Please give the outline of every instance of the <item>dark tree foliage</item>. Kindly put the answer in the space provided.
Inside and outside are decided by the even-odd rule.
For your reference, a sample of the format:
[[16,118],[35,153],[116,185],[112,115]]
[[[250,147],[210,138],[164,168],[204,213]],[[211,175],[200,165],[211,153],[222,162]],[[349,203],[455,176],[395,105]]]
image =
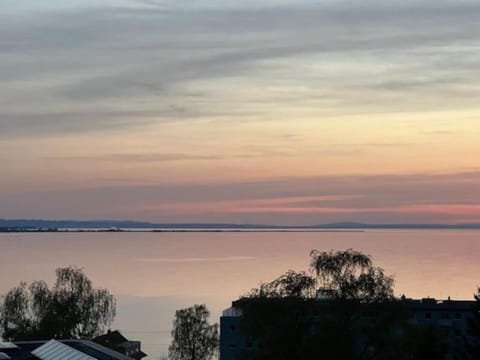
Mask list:
[[0,325],[4,339],[17,340],[41,340],[54,338],[61,339],[72,339],[91,338],[101,334],[110,326],[115,316],[116,306],[114,297],[105,289],[94,289],[91,280],[87,278],[82,270],[74,267],[56,269],[56,281],[51,290],[46,283],[42,281],[33,282],[30,286],[23,282],[18,286],[10,290],[4,297],[0,312]]
[[261,284],[258,289],[253,289],[250,294],[250,297],[259,297],[274,298],[278,297],[282,298],[286,297],[303,298],[312,298],[315,294],[317,281],[311,276],[303,272],[296,272],[290,269],[288,272],[271,282]]
[[474,312],[475,315],[473,332],[476,336],[480,337],[480,288],[479,288],[474,296],[475,300],[476,300]]
[[350,249],[345,251],[329,252],[320,252],[316,250],[311,252],[311,268],[316,274],[321,288],[328,290],[336,297],[340,299],[351,300],[355,300],[363,302],[379,302],[391,299],[393,298],[393,291],[394,281],[391,276],[386,276],[383,269],[378,267],[374,267],[370,256],[361,253]]
[[210,325],[208,321],[210,314],[205,305],[194,305],[194,306],[176,311],[173,324],[172,337],[172,343],[169,348],[169,356],[171,360],[205,360],[213,358],[218,349],[219,339],[218,324]]
[[[385,274],[383,269],[374,266],[370,257],[361,253],[349,249],[345,251],[331,252],[311,251],[311,276],[306,273],[290,271],[269,283],[263,284],[238,302],[244,312],[239,328],[255,346],[243,354],[241,358],[258,360],[277,359],[334,359],[345,360],[358,359],[399,360],[403,359],[416,360],[425,359],[422,355],[426,348],[424,345],[435,339],[434,334],[420,331],[409,324],[409,314],[400,301],[393,300],[393,278]],[[444,347],[440,345],[434,348],[436,359],[442,359]],[[322,300],[317,297],[317,291],[329,296]]]
[[257,298],[245,299],[242,306],[244,315],[240,324],[240,331],[244,332],[255,346],[252,350],[241,355],[241,359],[273,359],[284,360],[309,358],[306,356],[315,354],[309,347],[313,339],[308,330],[311,327],[313,318],[309,316],[311,310],[307,301],[302,299],[290,297],[285,298],[279,297],[267,297],[269,298],[255,297]]
[[419,325],[410,329],[408,340],[408,347],[414,355],[413,359],[417,360],[426,359],[446,360],[449,347],[448,339],[439,332],[438,328],[431,326],[425,326]]
[[469,344],[469,351],[471,359],[480,359],[480,287],[474,296],[475,302],[474,312],[474,316],[470,324],[470,331],[473,336],[476,340],[473,341],[473,343]]

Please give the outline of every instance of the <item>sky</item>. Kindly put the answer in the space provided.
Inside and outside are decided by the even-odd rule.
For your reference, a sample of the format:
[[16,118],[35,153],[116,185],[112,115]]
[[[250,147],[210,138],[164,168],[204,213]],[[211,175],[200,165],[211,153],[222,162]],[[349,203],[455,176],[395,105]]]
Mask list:
[[0,218],[90,219],[125,219],[161,222],[218,222],[298,225],[345,221],[384,223],[480,223],[480,77],[478,71],[480,60],[480,2],[471,0],[312,1],[300,0],[182,0],[2,0],[0,7]]

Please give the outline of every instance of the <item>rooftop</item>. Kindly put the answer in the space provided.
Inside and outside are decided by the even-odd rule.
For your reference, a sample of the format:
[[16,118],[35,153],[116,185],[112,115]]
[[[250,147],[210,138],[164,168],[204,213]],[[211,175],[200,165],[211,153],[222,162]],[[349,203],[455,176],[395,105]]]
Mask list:
[[49,341],[27,341],[14,343],[15,347],[3,348],[0,351],[14,360],[28,360],[32,358],[32,354],[43,360],[128,360],[132,360],[132,358],[88,340],[51,340]]

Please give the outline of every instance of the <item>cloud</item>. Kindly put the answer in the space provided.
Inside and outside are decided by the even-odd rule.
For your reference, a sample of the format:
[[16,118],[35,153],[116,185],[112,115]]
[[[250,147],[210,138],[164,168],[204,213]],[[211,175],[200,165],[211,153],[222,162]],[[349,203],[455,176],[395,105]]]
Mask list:
[[240,256],[226,256],[224,257],[213,257],[191,258],[143,258],[135,259],[134,262],[149,263],[188,263],[207,262],[211,263],[212,262],[227,262],[250,261],[258,259],[254,257]]
[[478,184],[480,180],[480,172],[448,174],[418,174],[392,175],[303,177],[279,179],[268,181],[234,182],[188,185],[184,184],[119,186],[80,189],[61,190],[43,193],[24,192],[16,195],[0,194],[0,218],[34,218],[38,217],[88,219],[96,218],[139,219],[170,223],[179,222],[212,222],[282,224],[316,224],[336,221],[393,222],[454,222],[458,219],[479,217],[480,198],[478,194]]
[[71,161],[85,161],[89,162],[94,161],[119,162],[123,163],[128,162],[140,163],[163,162],[189,160],[212,160],[221,159],[221,157],[214,155],[195,155],[179,153],[167,153],[159,154],[155,153],[139,154],[131,154],[126,153],[122,154],[112,154],[89,156],[67,156],[45,157],[42,159],[48,160]]
[[[129,163],[155,163],[192,160],[214,160],[237,159],[248,159],[260,157],[287,157],[293,155],[284,149],[271,149],[264,146],[262,147],[250,147],[248,152],[228,154],[218,154],[164,153],[125,153],[103,154],[84,156],[78,156],[74,155],[68,156],[45,156],[37,159],[48,161],[69,162],[75,161],[94,162]],[[320,150],[324,155],[329,153],[343,155],[343,151],[339,148],[338,151],[332,150]]]
[[265,213],[288,212],[288,211],[295,212],[294,209],[310,209],[312,213],[315,211],[314,206],[308,207],[309,204],[316,203],[329,204],[339,202],[343,203],[353,199],[363,198],[359,195],[321,195],[319,196],[296,196],[287,197],[251,199],[210,201],[186,202],[170,202],[152,205],[144,204],[139,205],[136,210],[151,211],[169,211],[172,213],[210,213],[214,212],[219,213]]
[[86,110],[82,112],[68,111],[49,111],[33,113],[30,111],[8,112],[1,113],[0,124],[0,139],[18,135],[30,134],[32,136],[43,136],[51,134],[60,134],[80,132],[95,132],[109,130],[116,130],[128,127],[130,128],[144,126],[151,121],[155,114],[150,111],[143,111],[139,110],[131,111],[103,111],[99,110],[94,112]]
[[297,214],[301,213],[316,214],[348,214],[354,217],[358,214],[371,214],[375,213],[382,214],[408,214],[413,215],[418,214],[441,215],[445,215],[480,216],[480,204],[431,204],[427,205],[417,204],[413,204],[405,206],[383,207],[372,208],[368,207],[332,207],[310,206],[267,207],[241,207],[224,211],[236,214],[242,213],[257,214],[265,213],[272,214]]
[[[334,107],[336,113],[364,109],[371,111],[395,110],[390,97],[395,96],[401,108],[423,109],[427,107],[472,106],[478,102],[471,90],[479,86],[475,73],[478,60],[476,29],[480,5],[475,2],[392,1],[387,5],[372,1],[354,4],[336,0],[314,5],[307,1],[274,3],[268,0],[259,3],[203,1],[199,2],[139,1],[113,6],[111,1],[102,7],[89,5],[40,9],[33,5],[30,13],[16,10],[0,17],[0,133],[2,137],[26,135],[42,136],[57,132],[79,132],[130,126],[142,126],[175,120],[189,120],[204,116],[220,116],[224,121],[241,120],[245,113],[258,114],[271,112],[272,104],[280,105],[286,101],[300,111],[316,100],[319,113]],[[270,86],[276,82],[293,89],[300,83],[306,90],[297,96],[294,90],[280,97]],[[260,96],[253,96],[253,89],[265,89]]]

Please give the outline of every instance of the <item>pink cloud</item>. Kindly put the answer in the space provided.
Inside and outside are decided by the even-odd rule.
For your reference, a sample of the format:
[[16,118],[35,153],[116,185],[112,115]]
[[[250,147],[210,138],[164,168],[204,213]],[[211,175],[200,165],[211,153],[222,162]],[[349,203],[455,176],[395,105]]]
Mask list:
[[[168,203],[149,205],[141,205],[136,210],[153,211],[165,211],[182,213],[221,212],[233,213],[252,212],[276,212],[282,209],[301,209],[303,206],[291,206],[295,204],[300,204],[308,202],[338,202],[363,198],[363,195],[326,195],[322,196],[301,196],[240,200],[208,201]],[[305,207],[305,209],[314,209],[310,207]]]
[[348,207],[297,207],[293,206],[287,207],[243,207],[231,209],[234,213],[306,213],[329,214],[345,214],[368,213],[388,213],[411,214],[432,214],[480,216],[480,205],[462,204],[441,204],[421,205],[413,204],[409,205],[382,207],[362,207],[358,208]]
[[421,204],[423,205],[410,205],[398,207],[398,212],[403,213],[421,213],[440,214],[457,215],[480,216],[480,204],[425,204],[427,205]]
[[[367,197],[362,195],[333,195],[331,196],[304,196],[282,197],[259,199],[212,201],[206,201],[156,204],[138,207],[137,210],[152,212],[160,212],[167,211],[171,213],[188,214],[218,213],[227,214],[302,214],[359,214],[363,213],[414,214],[448,215],[469,216],[480,216],[480,204],[413,204],[375,207],[367,206],[331,206],[332,202],[346,202]],[[330,206],[305,205],[312,202],[319,203],[325,202]]]

